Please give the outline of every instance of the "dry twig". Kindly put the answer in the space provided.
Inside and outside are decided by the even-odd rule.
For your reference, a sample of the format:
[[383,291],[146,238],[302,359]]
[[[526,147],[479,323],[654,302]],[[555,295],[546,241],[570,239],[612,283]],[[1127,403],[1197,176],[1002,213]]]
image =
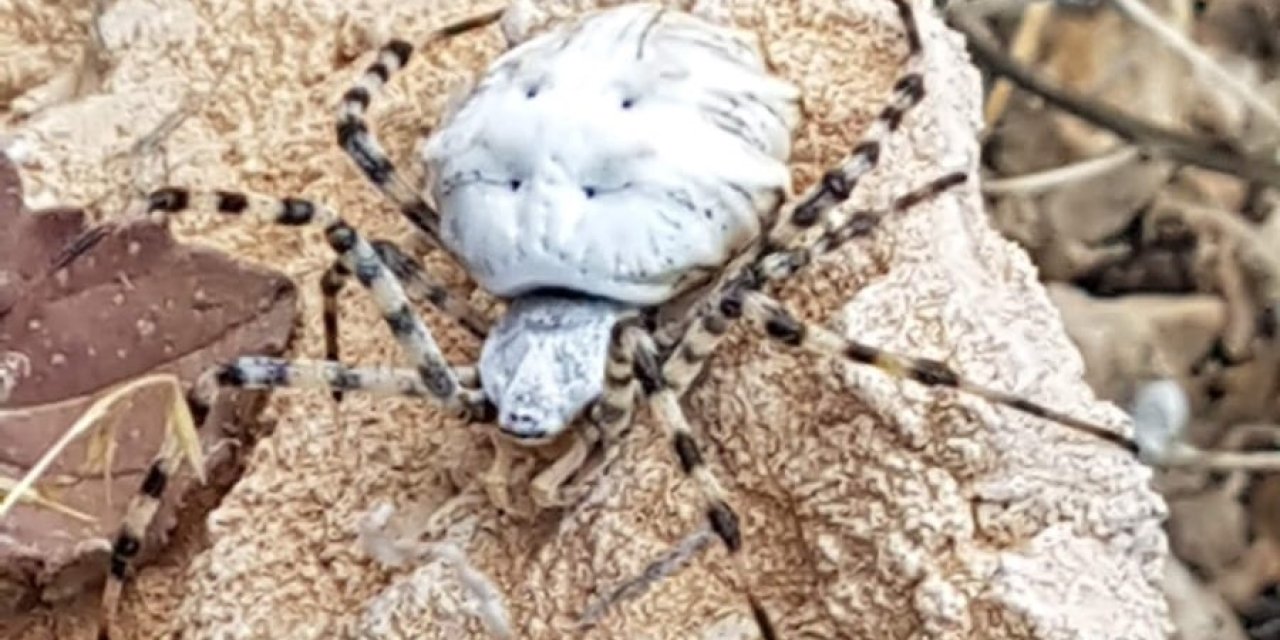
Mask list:
[[982,192],[989,195],[1022,194],[1033,194],[1060,187],[1069,183],[1087,180],[1118,169],[1143,156],[1142,151],[1136,147],[1125,145],[1105,155],[1039,172],[986,181],[981,185]]
[[63,435],[28,472],[23,478],[13,485],[4,488],[5,498],[0,504],[0,519],[4,518],[20,499],[36,500],[32,486],[71,442],[100,424],[110,413],[114,406],[142,388],[150,386],[161,386],[169,388],[174,398],[169,419],[170,436],[175,438],[180,448],[188,459],[200,481],[204,481],[204,469],[203,454],[193,418],[186,403],[185,395],[177,378],[170,374],[152,374],[132,380],[115,388],[97,400]]
[[1055,106],[1095,126],[1108,130],[1123,139],[1148,150],[1154,155],[1165,156],[1175,161],[1238,177],[1245,180],[1280,187],[1280,166],[1271,158],[1227,148],[1219,142],[1185,134],[1136,118],[1107,105],[1088,100],[1070,91],[1050,85],[1024,66],[1010,59],[985,33],[984,27],[972,17],[956,12],[949,16],[949,23],[966,36],[969,50],[977,63],[996,75],[1008,78],[1021,88],[1039,96]]
[[1265,118],[1275,130],[1280,131],[1280,114],[1275,107],[1262,98],[1247,84],[1227,71],[1176,29],[1167,24],[1140,0],[1109,0],[1121,14],[1148,30],[1191,64],[1197,75],[1206,74],[1216,80],[1220,85],[1233,93],[1259,115]]
[[[1053,14],[1053,5],[1049,3],[1036,3],[1027,6],[1022,16],[1011,46],[1011,57],[1015,60],[1025,63],[1034,59],[1040,47],[1044,28]],[[1013,87],[1007,78],[999,78],[988,96],[984,110],[984,119],[988,128],[998,121],[1006,109]]]

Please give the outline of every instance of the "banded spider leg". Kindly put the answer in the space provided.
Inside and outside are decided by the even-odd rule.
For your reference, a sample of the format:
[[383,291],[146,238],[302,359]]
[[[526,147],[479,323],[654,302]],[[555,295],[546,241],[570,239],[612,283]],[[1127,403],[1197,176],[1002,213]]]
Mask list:
[[[353,274],[374,299],[395,339],[414,365],[412,369],[396,370],[383,368],[353,369],[334,362],[291,362],[265,358],[244,358],[211,371],[196,385],[194,402],[206,405],[217,387],[262,387],[319,386],[338,391],[356,389],[429,397],[450,411],[480,421],[492,420],[494,408],[477,389],[462,386],[457,372],[448,364],[428,329],[409,304],[409,298],[395,273],[384,263],[378,250],[332,210],[299,198],[280,199],[222,191],[200,192],[177,188],[165,188],[149,194],[148,210],[168,214],[190,211],[243,217],[261,223],[293,226],[316,225],[324,229],[326,241],[338,255],[342,268]],[[110,638],[123,582],[136,555],[168,479],[181,459],[173,453],[177,443],[167,440],[150,465],[139,494],[132,499],[112,547],[108,583],[104,591],[99,637]]]
[[[878,165],[883,138],[898,129],[907,113],[925,98],[924,76],[912,69],[924,52],[909,0],[896,0],[908,42],[907,72],[894,85],[889,102],[840,164],[825,172],[818,183],[783,206],[772,228],[755,246],[730,263],[702,303],[694,306],[691,316],[662,360],[654,364],[655,350],[637,352],[637,361],[650,365],[636,367],[647,405],[654,409],[685,474],[699,487],[709,525],[733,557],[743,548],[738,516],[725,498],[724,490],[706,467],[694,433],[678,404],[734,322],[744,316],[763,329],[764,334],[776,342],[859,364],[870,365],[886,373],[927,385],[954,388],[1033,416],[1058,422],[1136,452],[1135,445],[1112,429],[1081,420],[1035,402],[968,381],[944,362],[893,353],[840,335],[824,327],[801,322],[780,303],[762,290],[766,285],[790,277],[822,255],[837,249],[853,238],[870,235],[887,215],[900,212],[937,197],[966,180],[965,173],[946,174],[895,200],[887,210],[842,212],[840,208],[850,197],[859,180]],[[678,567],[665,556],[637,578],[605,595],[600,606],[630,596]],[[772,624],[760,603],[748,593],[753,614],[765,637],[773,637]]]

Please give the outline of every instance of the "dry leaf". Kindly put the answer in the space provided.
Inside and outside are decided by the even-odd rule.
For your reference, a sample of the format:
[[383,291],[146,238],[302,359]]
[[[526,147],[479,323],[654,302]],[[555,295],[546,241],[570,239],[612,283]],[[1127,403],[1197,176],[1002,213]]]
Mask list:
[[[19,178],[11,164],[0,159],[0,270],[0,355],[0,362],[22,363],[6,368],[5,397],[0,403],[0,477],[9,489],[110,390],[153,373],[175,376],[188,388],[200,371],[240,354],[280,354],[286,346],[295,314],[295,287],[283,274],[239,265],[217,252],[179,245],[162,226],[147,222],[89,228],[80,210],[23,211]],[[11,610],[79,591],[105,574],[107,541],[114,536],[124,510],[173,418],[173,385],[135,384],[101,410],[87,436],[74,439],[42,472],[31,493],[44,503],[23,499],[0,522],[0,607]],[[200,433],[205,447],[227,437],[225,428],[247,417],[260,394],[223,394]],[[171,484],[145,549],[154,552],[157,534],[172,527],[174,510],[191,483],[186,472]],[[226,455],[208,460],[209,468],[227,461]]]

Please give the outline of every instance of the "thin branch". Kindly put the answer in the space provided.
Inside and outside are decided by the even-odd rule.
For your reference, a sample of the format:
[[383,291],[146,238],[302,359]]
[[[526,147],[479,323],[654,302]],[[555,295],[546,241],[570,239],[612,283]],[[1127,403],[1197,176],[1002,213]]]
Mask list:
[[983,28],[975,19],[957,12],[949,16],[949,24],[966,36],[969,50],[977,63],[996,75],[1007,77],[1023,89],[1037,95],[1062,110],[1095,126],[1108,130],[1125,140],[1149,150],[1154,155],[1161,155],[1176,161],[1235,176],[1247,180],[1280,187],[1280,166],[1268,157],[1224,148],[1221,143],[1169,129],[1138,119],[1107,105],[1089,101],[1067,90],[1050,85],[1025,67],[1009,59],[983,32]]
[[[1038,3],[1027,6],[1021,18],[1010,48],[1011,58],[1021,63],[1031,62],[1040,50],[1043,30],[1053,14],[1053,5],[1049,3]],[[988,128],[994,125],[1005,111],[1013,87],[1007,78],[999,78],[989,95],[983,117]]]
[[1280,471],[1280,451],[1238,452],[1234,451],[1204,450],[1185,445],[1172,452],[1165,459],[1158,461],[1159,465],[1167,468],[1178,467],[1217,471],[1243,470],[1248,471]]
[[1025,194],[1036,194],[1071,183],[1086,180],[1115,170],[1143,156],[1141,150],[1135,147],[1126,145],[1105,155],[1039,172],[982,182],[981,190],[986,195],[1002,195],[1014,193]]
[[949,11],[965,11],[972,14],[981,16],[1004,17],[1020,13],[1036,5],[1051,5],[1060,10],[1074,11],[1089,10],[1097,6],[1101,0],[950,0],[945,8]]
[[1248,105],[1258,114],[1268,120],[1274,129],[1280,130],[1280,114],[1275,107],[1262,98],[1246,83],[1227,71],[1183,35],[1164,21],[1139,0],[1109,0],[1118,11],[1139,25],[1150,31],[1191,64],[1197,73],[1204,73],[1214,78]]

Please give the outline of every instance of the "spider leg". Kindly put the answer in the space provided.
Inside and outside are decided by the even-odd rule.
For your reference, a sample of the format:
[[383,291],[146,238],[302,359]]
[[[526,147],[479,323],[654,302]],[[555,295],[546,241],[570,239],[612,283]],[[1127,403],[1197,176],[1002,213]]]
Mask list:
[[964,379],[960,374],[942,361],[893,353],[840,335],[819,325],[800,321],[780,302],[761,292],[742,290],[738,300],[729,305],[763,328],[765,335],[779,343],[803,349],[821,355],[838,357],[848,361],[872,366],[895,377],[909,379],[928,386],[953,388],[1037,417],[1061,423],[1113,443],[1136,454],[1136,445],[1121,435],[1105,427],[1087,422],[1010,393],[983,386]]
[[884,210],[863,209],[847,212],[833,210],[824,220],[821,227],[809,229],[795,237],[786,247],[765,253],[757,259],[748,281],[760,286],[767,282],[781,280],[789,277],[821,256],[836,250],[852,239],[870,235],[889,215],[902,212],[915,206],[933,199],[967,180],[967,173],[957,172],[947,174],[895,199],[889,208]]
[[604,388],[600,398],[591,409],[592,419],[605,441],[612,441],[622,436],[632,423],[635,401],[639,387],[635,374],[636,361],[635,354],[642,344],[645,336],[643,329],[631,322],[622,322],[615,326],[611,339],[609,354],[606,364]]
[[[389,42],[380,49],[375,60],[343,96],[338,107],[336,129],[337,141],[369,181],[400,208],[403,215],[416,227],[425,233],[434,241],[438,241],[439,215],[420,195],[418,189],[403,178],[370,130],[364,118],[372,98],[389,80],[391,76],[407,64],[415,47],[402,39]],[[494,10],[447,25],[429,33],[422,46],[455,36],[494,23],[501,17],[503,10]]]
[[[201,376],[189,397],[195,415],[206,415],[217,388],[258,389],[297,388],[320,388],[338,391],[358,391],[385,395],[430,398],[434,397],[416,370],[385,367],[351,367],[332,361],[290,361],[276,358],[248,356],[211,369]],[[159,452],[150,465],[138,493],[130,501],[111,549],[110,572],[103,594],[99,632],[100,640],[110,640],[121,593],[132,561],[140,551],[146,531],[159,507],[164,489],[182,461],[181,444],[171,432],[166,437]]]
[[[908,45],[906,65],[910,69],[895,82],[888,101],[851,150],[838,164],[826,171],[818,182],[799,196],[784,203],[770,229],[760,242],[732,260],[720,274],[708,300],[720,300],[737,287],[757,288],[763,284],[756,265],[762,257],[786,249],[797,249],[793,256],[774,256],[773,262],[798,261],[792,272],[821,253],[834,248],[851,237],[868,233],[883,215],[855,215],[845,218],[840,215],[839,206],[848,200],[861,178],[878,166],[883,140],[900,127],[907,113],[921,102],[925,95],[924,76],[916,70],[923,55],[923,45],[910,0],[893,0],[899,12]],[[672,382],[682,392],[701,369],[701,359],[714,349],[731,320],[715,309],[701,309],[695,304],[690,313],[691,321],[676,351]],[[915,192],[921,201],[933,185],[945,185],[951,175]],[[893,210],[907,209],[916,203],[907,197],[898,201]],[[798,246],[819,240],[824,244],[803,252]],[[816,238],[807,231],[820,224],[821,231]],[[765,279],[775,279],[786,274],[770,272]]]
[[110,640],[113,636],[113,630],[125,579],[132,561],[139,552],[147,530],[160,506],[161,497],[169,479],[176,471],[183,459],[182,447],[174,433],[168,432],[165,437],[160,450],[153,459],[144,478],[139,491],[133,496],[128,504],[116,537],[111,546],[110,567],[101,602],[98,636],[99,640]]
[[219,213],[250,218],[258,222],[286,225],[316,225],[322,227],[327,241],[343,262],[343,266],[354,273],[357,279],[372,295],[395,339],[410,357],[421,380],[432,397],[449,410],[478,417],[488,411],[474,397],[462,391],[456,372],[446,360],[422,319],[415,314],[399,281],[382,261],[374,247],[332,210],[305,200],[293,198],[278,199],[259,195],[219,191],[195,191],[167,186],[148,195],[148,209],[171,214],[186,211]]
[[767,245],[774,246],[785,244],[796,235],[813,226],[850,197],[859,180],[878,165],[884,139],[899,128],[906,114],[921,102],[926,92],[922,73],[914,70],[923,54],[922,42],[910,0],[893,0],[899,11],[909,48],[907,59],[908,72],[895,82],[888,102],[863,134],[850,153],[837,165],[827,170],[819,181],[804,193],[784,206],[767,237]]
[[[358,390],[433,398],[446,407],[483,422],[492,419],[494,410],[480,392],[463,386],[459,377],[473,377],[469,371],[455,371],[445,360],[428,329],[409,305],[409,298],[396,273],[382,261],[384,255],[391,259],[425,297],[449,311],[451,297],[435,295],[420,269],[415,272],[400,252],[386,249],[390,243],[370,244],[334,212],[305,200],[292,198],[282,199],[223,191],[201,192],[169,187],[148,194],[148,210],[170,214],[186,211],[211,212],[248,217],[258,222],[295,226],[313,224],[321,226],[338,259],[321,280],[326,300],[326,334],[336,336],[336,293],[352,272],[375,300],[394,337],[414,361],[414,369],[350,368],[336,362],[289,362],[277,359],[247,357],[209,371],[197,382],[193,402],[207,410],[213,392],[203,387],[210,385],[249,388],[294,387],[324,387],[336,392]],[[130,503],[120,532],[113,545],[110,575],[104,591],[100,638],[110,638],[112,625],[130,560],[140,551],[142,536],[157,508],[165,485],[181,460],[169,439],[152,465],[140,491]],[[337,353],[336,340],[326,337],[326,351]]]
[[[711,529],[724,544],[731,557],[735,559],[743,547],[738,516],[728,502],[724,489],[706,464],[692,429],[679,403],[687,384],[679,389],[671,384],[667,376],[668,367],[660,363],[659,355],[651,339],[647,335],[635,351],[636,375],[647,402],[671,443],[684,475],[692,479],[702,499],[705,514]],[[746,595],[754,619],[762,637],[767,640],[775,640],[777,635],[770,617],[753,592],[748,588]],[[740,569],[738,575],[745,579],[748,574]],[[674,355],[666,363],[679,359]]]
[[604,390],[588,411],[591,425],[585,424],[573,434],[575,439],[570,448],[549,467],[537,475],[531,483],[531,493],[538,506],[562,506],[575,503],[582,497],[580,491],[566,492],[562,489],[569,477],[581,470],[594,446],[601,443],[605,458],[591,473],[575,481],[578,487],[584,489],[592,485],[592,480],[611,464],[619,449],[614,445],[631,425],[638,386],[634,374],[634,353],[644,332],[641,328],[632,322],[625,321],[615,325],[611,336],[609,356],[606,362]]
[[[380,395],[430,398],[434,395],[423,382],[416,370],[383,366],[353,367],[335,361],[293,360],[247,355],[215,368],[212,375],[218,386],[242,389],[260,389],[309,388],[343,392],[355,391]],[[474,394],[479,393],[465,388],[461,393]]]
[[[374,239],[369,242],[384,264],[400,282],[409,300],[416,304],[429,304],[457,321],[477,338],[483,340],[488,331],[488,321],[465,300],[434,279],[422,265],[389,240]],[[338,257],[321,277],[321,290],[323,302],[323,322],[325,345],[325,359],[339,361],[337,296],[351,275],[351,271],[346,268],[343,257]],[[333,396],[336,402],[341,400],[342,391],[334,389]]]
[[[678,388],[671,385],[651,333],[634,323],[620,323],[613,333],[606,371],[606,387],[600,399],[593,408],[592,416],[606,440],[619,436],[630,426],[637,392],[641,392],[672,445],[684,475],[692,479],[701,495],[710,529],[722,541],[733,559],[742,548],[738,517],[726,499],[724,490],[705,463],[693,432],[679,404],[679,399],[688,385]],[[672,551],[651,562],[642,575],[626,581],[592,604],[579,620],[584,627],[591,627],[605,611],[619,602],[637,597],[651,586],[682,567],[706,546],[707,531],[703,529]],[[754,594],[749,589],[746,595],[755,621],[764,639],[773,640],[777,637],[771,619]]]
[[461,296],[449,290],[446,286],[434,279],[418,260],[412,258],[391,241],[374,239],[371,244],[383,262],[400,281],[404,287],[407,295],[412,302],[419,304],[428,303],[456,320],[475,337],[482,340],[487,336],[490,322]]
[[[325,347],[324,355],[326,359],[333,361],[339,360],[338,329],[338,296],[351,274],[344,264],[342,258],[336,258],[322,276],[320,283],[323,306],[322,316]],[[334,395],[335,402],[341,399],[341,392],[335,390]]]

